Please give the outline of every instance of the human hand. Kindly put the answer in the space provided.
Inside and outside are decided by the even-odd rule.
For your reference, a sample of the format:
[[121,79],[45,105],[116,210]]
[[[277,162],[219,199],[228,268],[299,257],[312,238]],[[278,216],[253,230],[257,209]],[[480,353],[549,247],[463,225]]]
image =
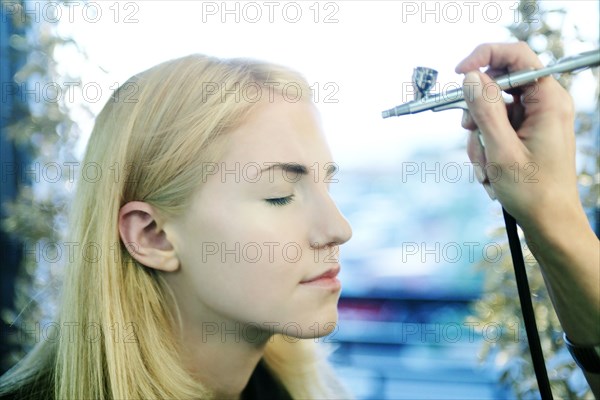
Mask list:
[[[539,79],[536,83],[511,91],[513,103],[506,105],[499,90],[491,78],[495,76],[521,70],[544,67],[537,56],[524,42],[508,44],[486,44],[478,46],[471,54],[457,65],[456,72],[466,74],[464,82],[464,95],[469,108],[462,121],[462,126],[472,131],[469,137],[467,149],[469,157],[474,164],[477,176],[492,198],[497,198],[508,212],[513,215],[522,227],[543,228],[548,221],[563,217],[568,221],[576,214],[579,218],[583,211],[578,195],[575,165],[574,111],[571,96],[550,76]],[[485,73],[478,72],[479,67],[489,67]],[[480,131],[485,147],[479,142]]]

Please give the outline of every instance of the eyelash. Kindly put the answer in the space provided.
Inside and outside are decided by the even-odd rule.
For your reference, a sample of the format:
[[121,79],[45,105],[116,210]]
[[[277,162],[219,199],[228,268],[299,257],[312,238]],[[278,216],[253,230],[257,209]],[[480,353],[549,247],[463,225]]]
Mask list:
[[294,195],[290,195],[290,196],[278,198],[265,199],[268,203],[274,206],[283,206],[288,204],[292,202]]

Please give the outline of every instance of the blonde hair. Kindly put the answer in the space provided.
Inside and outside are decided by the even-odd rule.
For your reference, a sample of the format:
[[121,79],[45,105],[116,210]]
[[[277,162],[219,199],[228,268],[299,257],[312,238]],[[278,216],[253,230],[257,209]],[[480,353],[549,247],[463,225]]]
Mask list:
[[[165,218],[177,215],[187,208],[188,202],[203,180],[205,166],[218,160],[226,140],[227,132],[243,123],[246,117],[257,105],[281,95],[289,101],[310,101],[310,88],[303,77],[287,68],[246,59],[218,59],[196,54],[160,64],[131,78],[116,91],[98,116],[82,166],[91,172],[79,180],[71,215],[71,240],[83,249],[66,265],[58,318],[61,326],[67,323],[76,324],[77,340],[42,341],[1,380],[0,391],[21,382],[36,379],[51,370],[54,397],[58,399],[159,399],[211,398],[210,392],[183,368],[174,329],[177,320],[168,307],[175,299],[159,273],[136,262],[119,238],[118,215],[121,205],[134,200],[147,202]],[[314,340],[288,340],[276,334],[267,344],[264,359],[268,367],[294,398],[348,398]]]

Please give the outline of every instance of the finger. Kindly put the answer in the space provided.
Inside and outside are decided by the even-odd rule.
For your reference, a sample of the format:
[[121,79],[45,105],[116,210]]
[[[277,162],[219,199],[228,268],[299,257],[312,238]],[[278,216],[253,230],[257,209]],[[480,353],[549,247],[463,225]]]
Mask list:
[[497,197],[493,188],[490,183],[485,183],[484,182],[483,187],[492,201],[497,199]]
[[475,176],[478,182],[481,183],[489,182],[485,173],[484,167],[486,163],[485,151],[479,139],[479,130],[475,130],[470,132],[467,143],[467,153],[470,160],[473,166]]
[[504,44],[502,43],[484,44],[476,47],[474,51],[457,65],[455,69],[456,73],[465,73],[483,67],[489,66],[491,70],[504,70],[513,71],[534,68],[541,68],[543,65],[535,53],[529,47],[525,42],[519,42],[517,43]]
[[487,68],[484,72],[489,76],[493,78],[494,79],[501,76],[505,75],[509,72],[505,69],[499,69]]
[[497,85],[488,76],[477,71],[473,71],[466,74],[463,86],[464,98],[469,108],[470,114],[481,133],[486,146],[488,159],[495,161],[501,161],[502,157],[500,150],[512,153],[521,147],[516,133],[509,122],[506,107],[500,91]]
[[[537,56],[525,42],[505,44],[501,43],[484,44],[479,46],[468,56],[457,65],[455,69],[456,73],[464,73],[488,66],[488,70],[493,76],[498,70],[515,71],[543,68],[543,65]],[[565,107],[565,103],[570,102],[568,94],[553,77],[547,76],[530,85],[522,88],[523,104],[528,115],[544,112],[550,112],[564,119],[569,117],[571,112],[570,107]]]
[[[529,119],[532,124],[541,123],[552,126],[559,122],[566,122],[567,126],[571,124],[574,117],[574,108],[572,99],[567,91],[562,88],[558,82],[552,76],[547,76],[530,85],[523,87],[523,91],[519,97],[519,103],[522,107],[523,115],[525,119]],[[539,132],[543,131],[538,129]]]
[[465,129],[469,130],[473,130],[477,129],[477,127],[474,122],[468,110],[463,110],[463,114],[461,122],[461,126]]

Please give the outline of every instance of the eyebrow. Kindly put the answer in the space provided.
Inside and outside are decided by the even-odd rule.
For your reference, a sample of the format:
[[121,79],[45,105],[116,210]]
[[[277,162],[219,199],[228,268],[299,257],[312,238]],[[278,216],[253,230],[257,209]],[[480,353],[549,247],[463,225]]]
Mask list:
[[[260,171],[263,172],[274,169],[279,168],[286,172],[293,173],[300,175],[309,175],[309,169],[314,168],[316,164],[318,169],[319,162],[314,164],[309,168],[304,165],[297,163],[292,162],[288,163],[273,163],[266,167]],[[326,163],[327,167],[326,173],[326,177],[329,177],[335,174],[339,170],[336,164],[332,162],[329,163]]]

